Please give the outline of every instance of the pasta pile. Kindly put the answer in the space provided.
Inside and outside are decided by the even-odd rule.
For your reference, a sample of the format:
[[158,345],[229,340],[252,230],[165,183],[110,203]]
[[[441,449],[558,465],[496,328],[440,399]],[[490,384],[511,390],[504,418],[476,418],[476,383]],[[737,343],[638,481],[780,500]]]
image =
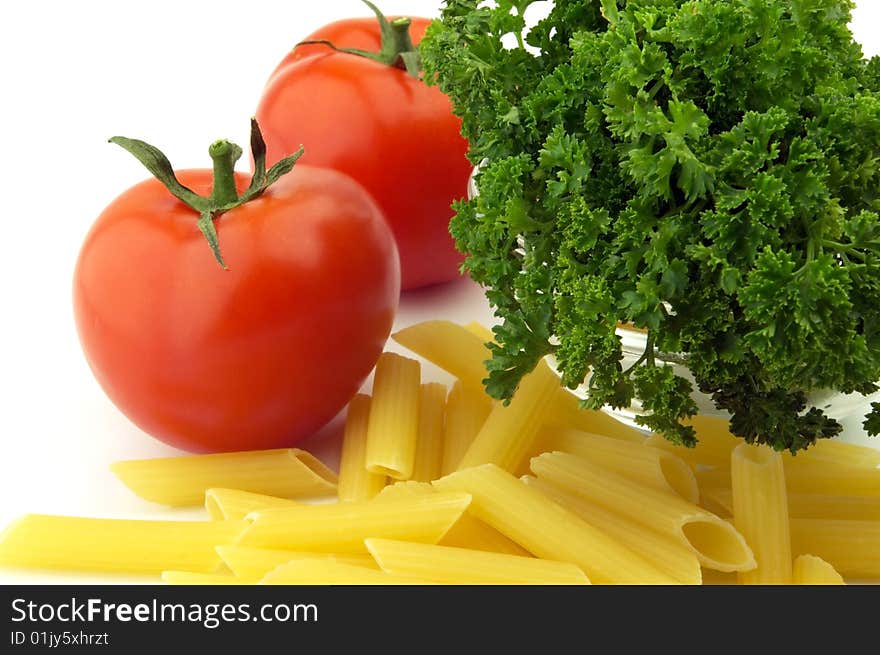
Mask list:
[[[117,462],[112,469],[129,488],[147,500],[174,507],[204,503],[210,520],[197,522],[100,519],[37,515],[24,516],[0,534],[0,565],[155,574],[171,584],[842,584],[845,577],[863,580],[880,578],[880,451],[829,440],[795,457],[741,442],[728,433],[725,422],[705,416],[693,419],[701,445],[689,450],[623,425],[603,413],[583,410],[545,363],[527,376],[510,404],[493,403],[481,387],[490,334],[483,326],[434,321],[411,326],[393,336],[398,343],[457,378],[451,389],[434,382],[422,383],[420,360],[388,352],[377,363],[372,396],[360,394],[349,403],[338,475],[307,452],[289,449]],[[303,502],[336,496],[337,502]]]

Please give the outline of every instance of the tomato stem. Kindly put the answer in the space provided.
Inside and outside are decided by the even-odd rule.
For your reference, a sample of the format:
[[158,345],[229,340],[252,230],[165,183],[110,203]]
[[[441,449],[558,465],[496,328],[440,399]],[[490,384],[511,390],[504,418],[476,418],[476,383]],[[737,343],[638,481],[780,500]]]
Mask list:
[[295,153],[281,160],[266,171],[266,146],[256,120],[251,119],[251,144],[255,165],[255,172],[247,189],[240,196],[237,190],[234,166],[244,153],[238,145],[225,140],[216,141],[209,147],[209,154],[212,158],[214,178],[211,196],[201,196],[180,183],[169,160],[161,151],[149,144],[139,140],[122,137],[112,137],[109,142],[119,145],[139,160],[168,190],[171,194],[199,215],[197,226],[209,245],[217,262],[224,270],[228,270],[221,253],[215,220],[223,214],[245,204],[258,197],[281,177],[289,173],[304,152],[302,147]]
[[209,147],[209,154],[213,161],[213,186],[211,198],[216,208],[237,202],[239,197],[235,180],[234,166],[242,154],[241,148],[225,140],[218,140]]
[[418,78],[421,72],[421,56],[410,35],[411,19],[407,17],[402,17],[389,22],[376,5],[368,0],[362,0],[375,14],[379,23],[381,34],[381,49],[378,53],[354,48],[341,48],[326,40],[308,40],[300,42],[296,45],[324,45],[336,51],[366,58],[388,66],[405,70],[412,76]]

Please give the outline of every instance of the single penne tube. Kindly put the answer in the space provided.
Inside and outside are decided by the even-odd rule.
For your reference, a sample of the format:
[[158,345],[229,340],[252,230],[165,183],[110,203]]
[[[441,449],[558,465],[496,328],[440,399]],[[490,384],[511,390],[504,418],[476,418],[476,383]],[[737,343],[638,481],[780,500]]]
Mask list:
[[297,501],[233,489],[213,488],[205,491],[205,504],[209,517],[213,520],[241,520],[254,511],[276,507],[288,507],[297,505]]
[[111,469],[123,483],[139,496],[150,501],[171,506],[194,506],[203,503],[208,488],[229,488],[285,498],[313,498],[336,494],[337,474],[309,453],[298,449],[268,450],[121,461],[112,464]]
[[842,576],[836,571],[832,565],[820,558],[809,554],[799,555],[794,561],[793,566],[793,584],[800,585],[842,585],[846,584]]
[[247,527],[246,521],[215,521],[193,522],[86,518],[32,514],[21,517],[0,534],[0,566],[62,569],[103,572],[154,573],[176,569],[202,573],[214,572],[221,563],[214,546],[233,543]]
[[[846,496],[819,494],[787,493],[789,518],[808,518],[871,521],[880,521],[880,496]],[[709,500],[721,509],[721,514],[733,515],[732,490],[719,488],[709,488],[702,491],[703,500]]]
[[428,495],[375,502],[326,504],[260,511],[248,517],[252,522],[242,535],[237,545],[310,551],[356,553],[364,553],[363,539],[370,537],[379,537],[435,543],[441,539],[467,508],[472,498],[466,493],[436,493]]
[[574,429],[632,442],[641,443],[645,438],[645,433],[619,421],[603,411],[587,409],[581,406],[582,401],[576,396],[565,388],[558,386],[551,400],[551,406],[545,417],[545,421],[548,425]]
[[256,581],[250,581],[228,574],[218,574],[168,570],[170,571],[163,571],[161,575],[163,582],[173,585],[189,585],[208,586],[231,585],[243,585],[254,584]]
[[725,419],[701,415],[697,415],[690,418],[686,423],[694,428],[698,442],[696,446],[691,448],[674,444],[661,435],[650,435],[646,441],[646,445],[664,450],[677,456],[694,466],[698,464],[729,468],[731,452],[742,440],[735,437],[729,430],[729,422]]
[[370,555],[327,553],[273,549],[265,549],[233,545],[228,546],[218,546],[216,550],[223,563],[230,569],[236,578],[253,581],[257,581],[278,566],[294,560],[307,559],[329,559],[342,563],[359,566],[375,567],[375,562]]
[[534,447],[537,436],[547,414],[552,397],[559,387],[559,379],[542,360],[534,370],[523,378],[515,395],[508,405],[496,404],[459,463],[458,470],[490,463],[514,473],[526,459]]
[[737,585],[737,574],[734,572],[725,573],[708,569],[704,569],[702,573],[703,585],[708,586],[732,586]]
[[[696,430],[698,443],[694,449],[673,444],[660,435],[652,435],[646,440],[648,445],[662,449],[677,455],[691,464],[725,468],[729,467],[730,457],[733,449],[743,441],[730,433],[728,421],[722,418],[699,415],[692,417],[689,422]],[[794,455],[782,453],[787,472],[793,466],[824,463],[832,467],[841,466],[872,470],[880,467],[880,449],[852,444],[835,439],[820,439],[811,447]]]
[[444,441],[444,426],[447,391],[445,385],[437,383],[427,383],[420,386],[418,434],[414,464],[411,479],[418,481],[429,482],[440,477],[442,473],[442,468]]
[[[793,465],[783,456],[787,492],[794,494],[816,494],[854,496],[880,496],[880,470],[842,464],[834,465],[826,465],[816,461]],[[700,488],[731,488],[731,474],[728,468],[696,469],[695,474]]]
[[267,574],[258,584],[265,585],[430,585],[434,582],[409,576],[404,576],[387,573],[375,567],[369,568],[335,561],[326,559],[304,559],[294,560],[279,566]]
[[473,497],[471,513],[540,558],[572,563],[582,569],[593,583],[642,584],[675,584],[674,579],[658,570],[639,555],[534,489],[527,486],[511,474],[491,463],[477,467],[458,471],[432,483],[440,490],[466,492]]
[[690,547],[683,545],[681,541],[654,531],[641,524],[594,504],[579,496],[540,479],[530,476],[523,476],[522,481],[539,491],[555,502],[576,514],[586,522],[604,532],[643,557],[661,571],[682,584],[697,585],[702,583],[701,569],[697,556]]
[[492,410],[492,403],[488,397],[481,393],[468,389],[459,380],[454,383],[448,397],[445,418],[441,474],[445,475],[455,470],[485,422]]
[[459,379],[464,386],[477,393],[485,393],[483,380],[489,376],[484,363],[491,358],[491,353],[486,344],[486,340],[461,325],[448,321],[437,320],[419,323],[397,332],[391,336],[396,342]]
[[756,566],[754,555],[743,537],[732,525],[706,510],[671,493],[651,488],[596,466],[582,458],[564,453],[555,452],[542,454],[532,460],[532,471],[541,479],[570,491],[598,505],[642,524],[662,534],[675,538],[693,549],[703,567],[723,571],[750,570]]
[[586,458],[591,462],[642,484],[677,494],[692,503],[697,503],[700,497],[696,479],[692,470],[684,461],[670,453],[646,446],[640,442],[633,442],[589,433],[569,428],[546,426],[541,431],[538,440],[542,450],[534,455],[544,452],[560,451]]
[[338,483],[338,497],[340,501],[366,501],[374,497],[387,483],[387,475],[368,472],[366,465],[367,433],[371,399],[367,395],[357,394],[350,402],[348,406],[340,460],[340,467]]
[[848,443],[837,439],[819,439],[815,445],[803,452],[791,457],[792,461],[802,457],[807,460],[824,461],[831,461],[850,466],[872,469],[880,468],[880,449]]
[[778,584],[792,584],[792,555],[784,469],[781,455],[767,446],[756,446],[742,443],[733,450],[731,462],[733,513],[734,525],[751,547],[758,565],[752,570],[738,572],[738,579],[741,584],[761,585]]
[[373,385],[373,393],[368,419],[365,464],[368,472],[379,475],[386,475],[393,479],[409,479],[414,467],[418,438],[420,382],[420,362],[387,351],[381,355],[376,366]]
[[382,539],[367,539],[365,543],[381,569],[387,573],[417,577],[438,583],[476,585],[484,584],[549,585],[589,584],[589,580],[582,570],[570,563],[488,552],[478,550]]
[[465,329],[479,337],[483,342],[485,344],[491,343],[496,341],[494,334],[490,328],[477,321],[473,321],[464,325]]
[[[493,528],[466,511],[450,528],[438,543],[441,545],[523,556],[530,556],[529,552]],[[396,483],[385,488],[376,498],[376,502],[391,499],[408,498],[437,492],[431,484],[410,481]]]
[[880,521],[859,521],[816,519],[791,519],[791,535],[792,551],[795,556],[810,554],[821,558],[830,564],[842,575],[853,578],[875,579],[880,577]]

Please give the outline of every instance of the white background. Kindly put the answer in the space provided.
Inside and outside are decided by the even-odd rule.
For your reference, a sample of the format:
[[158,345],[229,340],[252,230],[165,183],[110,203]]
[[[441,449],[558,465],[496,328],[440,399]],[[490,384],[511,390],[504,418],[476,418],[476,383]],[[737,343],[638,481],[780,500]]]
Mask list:
[[[72,319],[71,278],[78,247],[95,217],[119,192],[146,177],[141,165],[106,139],[115,134],[141,138],[162,148],[177,168],[206,166],[206,147],[220,136],[248,144],[248,123],[267,76],[289,48],[320,25],[344,17],[369,14],[358,0],[262,0],[238,1],[56,2],[6,2],[0,27],[0,135],[3,203],[0,207],[0,409],[0,529],[19,514],[31,512],[131,517],[185,517],[138,500],[117,482],[106,467],[116,459],[169,455],[175,452],[134,428],[112,405],[95,382],[81,354]],[[487,321],[490,316],[478,288],[466,281],[405,297],[397,325],[428,317]],[[868,54],[880,54],[880,2],[859,0],[853,28]],[[385,13],[436,16],[440,0],[381,0]],[[90,578],[0,570],[0,583],[70,581]],[[424,376],[443,381],[449,379],[430,367]],[[318,447],[332,460],[331,438]]]

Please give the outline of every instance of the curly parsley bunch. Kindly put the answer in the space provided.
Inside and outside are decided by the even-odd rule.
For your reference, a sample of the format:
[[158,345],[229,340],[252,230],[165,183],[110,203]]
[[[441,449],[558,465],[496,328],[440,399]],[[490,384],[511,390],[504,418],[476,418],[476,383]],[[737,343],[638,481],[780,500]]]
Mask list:
[[[637,397],[645,408],[640,423],[680,444],[694,445],[696,435],[682,421],[696,413],[692,385],[655,357],[658,352],[681,353],[700,390],[732,414],[731,431],[747,440],[794,452],[840,432],[840,423],[808,403],[808,393],[821,389],[869,394],[880,379],[880,60],[865,61],[847,26],[853,3],[842,0],[556,0],[549,17],[528,31],[523,13],[536,0],[500,0],[492,8],[477,0],[447,0],[442,19],[432,26],[422,48],[427,78],[451,97],[470,141],[472,162],[484,164],[478,177],[479,197],[458,204],[451,227],[472,278],[483,284],[500,320],[487,388],[497,398],[511,398],[520,380],[544,355],[555,353],[565,384],[573,389],[589,377],[589,407],[626,407]],[[647,330],[647,349],[636,365],[625,369],[616,328],[620,322]],[[880,405],[875,404],[864,425],[872,435],[880,432]]]

